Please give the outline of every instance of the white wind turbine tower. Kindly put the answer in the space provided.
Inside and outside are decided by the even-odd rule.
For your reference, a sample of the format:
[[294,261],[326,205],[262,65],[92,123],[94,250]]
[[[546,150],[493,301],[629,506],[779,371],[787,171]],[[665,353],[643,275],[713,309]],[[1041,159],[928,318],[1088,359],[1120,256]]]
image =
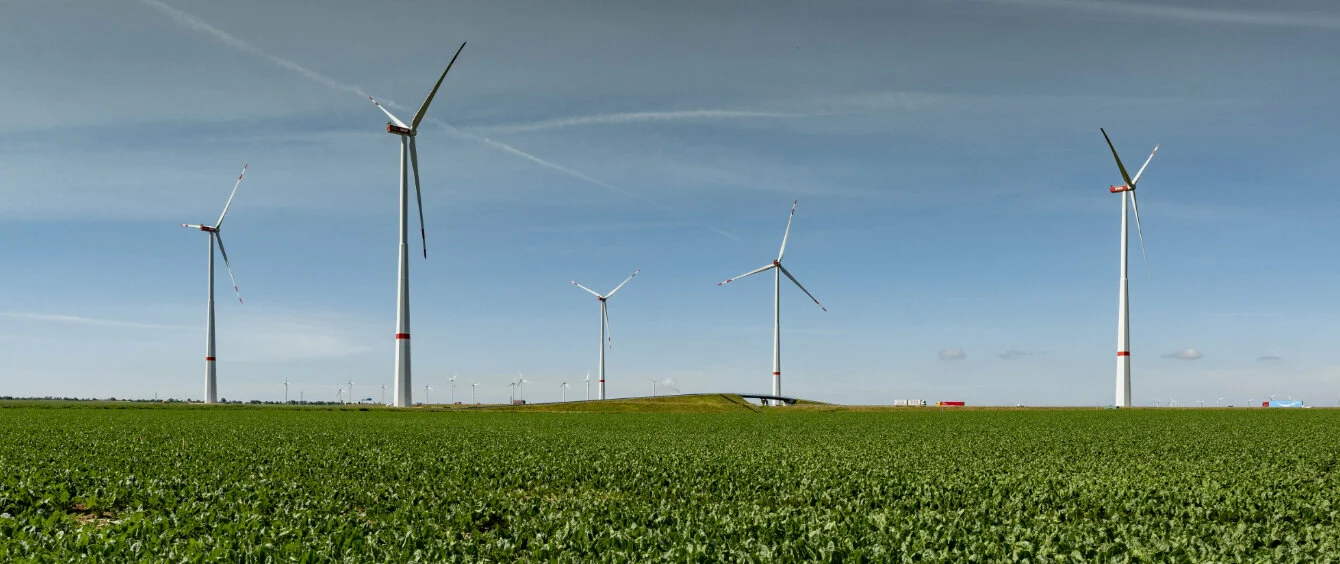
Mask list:
[[607,300],[639,273],[641,269],[638,269],[624,281],[617,286],[606,295],[602,295],[573,281],[569,282],[596,297],[600,301],[601,315],[601,329],[598,373],[598,399],[602,400],[606,399],[606,370],[605,353],[606,347],[610,340],[609,335],[607,307]]
[[1119,186],[1110,186],[1110,192],[1122,194],[1122,206],[1120,256],[1119,316],[1118,324],[1115,404],[1118,407],[1131,407],[1131,394],[1130,371],[1128,276],[1127,272],[1128,254],[1128,224],[1127,201],[1135,215],[1142,254],[1148,269],[1148,262],[1145,253],[1136,197],[1137,183],[1143,172],[1158,150],[1158,144],[1132,179],[1127,172],[1105,130],[1100,128],[1126,184]]
[[424,246],[423,253],[426,260],[426,234],[423,227],[423,214],[416,144],[417,131],[433,99],[454,62],[466,44],[462,43],[408,127],[373,98],[373,103],[389,117],[391,122],[386,125],[386,132],[400,136],[401,143],[399,187],[399,246],[395,369],[393,396],[394,406],[407,407],[412,405],[410,347],[409,279],[408,274],[408,181],[409,167],[406,161],[407,155],[412,166],[421,227],[421,238]]
[[455,405],[454,398],[455,382],[459,374],[452,376],[449,381],[451,388],[451,404]]
[[425,392],[424,405],[428,405],[430,403],[429,400],[429,393],[432,389],[431,386],[426,385],[425,388]]
[[589,387],[590,379],[590,372],[588,369],[585,379],[585,398],[588,402],[590,398],[590,391]]
[[769,264],[739,276],[718,283],[719,286],[768,270],[774,270],[774,311],[772,391],[773,396],[781,396],[780,336],[780,278],[783,274],[788,278],[818,305],[823,311],[827,310],[782,264],[792,220],[795,212],[797,201],[793,201],[793,205],[779,253],[778,257]]
[[471,383],[472,391],[472,403],[477,404],[476,393],[476,389],[479,384],[477,383]]
[[216,374],[214,284],[214,248],[216,241],[240,304],[242,300],[221,239],[221,225],[241,182],[247,168],[245,164],[238,177],[233,190],[219,218],[213,226],[205,225],[181,224],[185,227],[197,229],[209,235],[208,278],[207,318],[206,355],[206,378],[204,402],[210,404],[217,402],[217,378]]
[[561,402],[566,402],[566,390],[570,387],[566,380],[560,385],[562,397]]

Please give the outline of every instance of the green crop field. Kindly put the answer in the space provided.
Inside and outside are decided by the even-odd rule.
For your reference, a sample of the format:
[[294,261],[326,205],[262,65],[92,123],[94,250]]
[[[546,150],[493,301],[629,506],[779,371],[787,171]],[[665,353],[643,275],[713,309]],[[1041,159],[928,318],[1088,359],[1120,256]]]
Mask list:
[[826,406],[760,409],[709,397],[652,413],[558,411],[333,409],[266,407],[162,407],[12,402],[0,405],[0,561],[93,559],[249,562],[310,561],[872,561],[985,561],[1332,562],[1340,555],[1340,410],[938,410],[848,411]]

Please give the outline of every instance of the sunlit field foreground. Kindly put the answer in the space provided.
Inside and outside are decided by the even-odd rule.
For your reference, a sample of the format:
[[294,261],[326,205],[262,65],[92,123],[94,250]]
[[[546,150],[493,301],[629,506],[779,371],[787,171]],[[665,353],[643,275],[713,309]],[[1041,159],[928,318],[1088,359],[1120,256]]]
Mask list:
[[924,408],[852,412],[823,405],[762,409],[725,396],[704,396],[677,409],[663,399],[652,414],[625,407],[606,412],[487,409],[458,410],[258,407],[172,407],[14,402],[0,404],[0,560],[48,559],[276,561],[341,559],[351,561],[553,560],[622,562],[656,560],[996,561],[1015,559],[1070,561],[1323,561],[1340,553],[1340,410],[1193,409],[1081,410],[961,410]]

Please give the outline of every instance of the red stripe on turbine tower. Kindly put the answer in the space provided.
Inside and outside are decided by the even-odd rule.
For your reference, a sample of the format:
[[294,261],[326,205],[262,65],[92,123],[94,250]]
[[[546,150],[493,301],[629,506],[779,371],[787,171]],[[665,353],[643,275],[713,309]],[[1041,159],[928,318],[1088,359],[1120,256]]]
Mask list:
[[779,371],[775,371],[774,370],[773,375],[780,375],[780,373]]
[[1118,351],[1116,356],[1128,356],[1131,354],[1127,351]]
[[216,360],[216,358],[211,356],[208,356],[204,358],[207,361],[211,361],[211,362]]
[[396,339],[410,339],[410,335],[407,333],[397,333],[395,336]]

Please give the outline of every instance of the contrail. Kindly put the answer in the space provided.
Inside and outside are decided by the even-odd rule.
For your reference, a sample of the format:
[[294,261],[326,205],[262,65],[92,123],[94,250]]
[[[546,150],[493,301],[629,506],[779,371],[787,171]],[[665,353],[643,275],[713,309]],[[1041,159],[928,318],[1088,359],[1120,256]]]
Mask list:
[[[276,65],[294,72],[334,90],[371,98],[370,94],[359,86],[343,83],[312,70],[292,60],[276,56],[209,24],[197,17],[156,0],[138,0],[142,3],[163,13],[182,26],[210,35],[228,46],[262,58]],[[505,143],[467,132],[436,118],[427,119],[442,125],[452,134],[481,143],[493,148],[525,159],[535,164],[635,199],[672,214],[679,214],[674,209],[632,192],[594,178],[584,173],[546,160]],[[709,226],[708,229],[738,242],[740,239],[724,231]],[[384,105],[399,109],[413,110],[389,100],[381,99]]]
[[978,0],[994,3],[1024,5],[1042,8],[1057,8],[1079,10],[1117,15],[1193,22],[1322,29],[1327,30],[1340,30],[1340,17],[1323,13],[1276,13],[1256,11],[1241,11],[1171,6],[1154,3],[1134,3],[1115,1],[1072,0]]
[[568,117],[525,123],[498,126],[490,129],[502,132],[525,132],[591,125],[612,125],[630,123],[668,121],[712,119],[786,118],[808,117],[808,114],[754,111],[720,110],[686,110],[684,111],[655,111],[600,114]]
[[188,327],[114,320],[98,319],[69,315],[0,311],[0,316],[24,320],[66,323],[90,326],[113,327],[119,328],[179,331],[191,331],[195,328]]

